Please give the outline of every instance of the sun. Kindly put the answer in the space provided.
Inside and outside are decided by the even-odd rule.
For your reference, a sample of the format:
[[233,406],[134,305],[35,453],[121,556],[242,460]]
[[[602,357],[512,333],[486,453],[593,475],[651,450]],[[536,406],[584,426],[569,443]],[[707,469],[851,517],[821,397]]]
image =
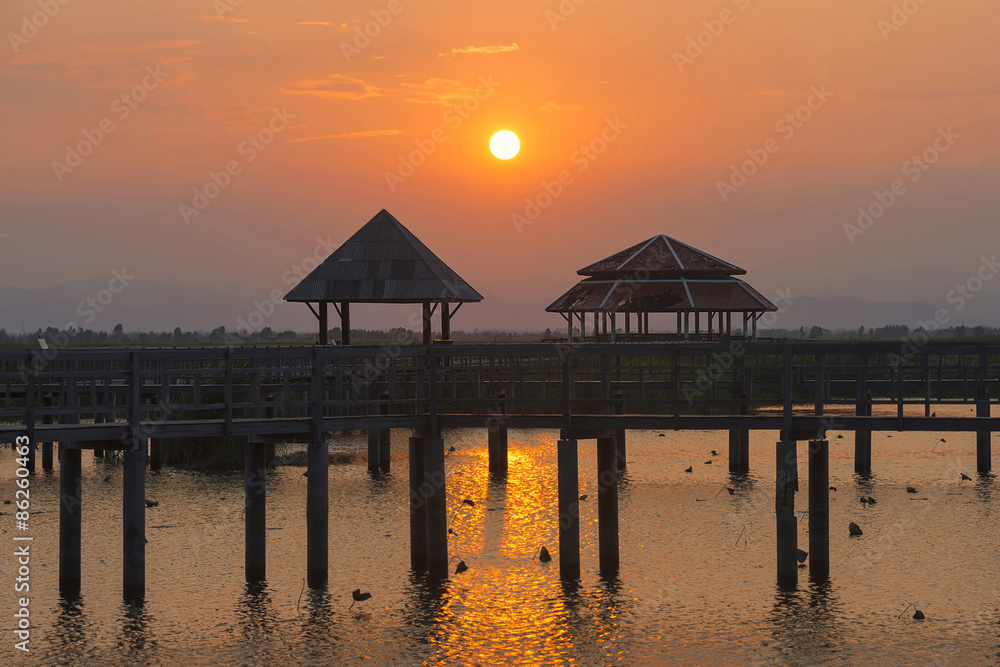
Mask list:
[[494,134],[490,141],[490,149],[494,156],[502,160],[508,160],[516,156],[519,152],[520,144],[518,137],[512,132],[508,130],[503,130]]

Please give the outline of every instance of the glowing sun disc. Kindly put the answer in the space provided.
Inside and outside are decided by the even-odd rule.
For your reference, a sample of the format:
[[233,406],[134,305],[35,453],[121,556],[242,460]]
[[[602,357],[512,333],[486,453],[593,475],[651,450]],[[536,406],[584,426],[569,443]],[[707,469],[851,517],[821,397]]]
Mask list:
[[519,152],[520,144],[518,137],[512,132],[505,129],[494,134],[490,141],[490,149],[494,156],[502,160],[507,160],[513,158]]

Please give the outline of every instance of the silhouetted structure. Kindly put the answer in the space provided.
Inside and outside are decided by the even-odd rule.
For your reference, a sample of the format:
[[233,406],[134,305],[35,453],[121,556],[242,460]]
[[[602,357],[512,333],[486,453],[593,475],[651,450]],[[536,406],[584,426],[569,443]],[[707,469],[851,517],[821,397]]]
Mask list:
[[[283,297],[285,301],[306,303],[319,320],[320,345],[328,344],[327,304],[332,303],[341,319],[341,344],[350,345],[350,303],[419,303],[423,305],[422,322],[424,346],[431,344],[431,319],[435,309],[441,307],[441,338],[450,340],[450,321],[463,302],[479,302],[484,298],[432,252],[391,214],[384,208]],[[451,311],[450,304],[460,304]]]
[[[578,275],[588,276],[545,309],[549,312],[558,312],[567,320],[569,339],[573,338],[574,317],[578,319],[581,339],[587,339],[586,314],[593,313],[593,340],[644,340],[650,338],[649,313],[676,313],[676,330],[671,334],[658,334],[654,337],[706,338],[732,336],[732,313],[740,313],[743,318],[742,329],[743,337],[756,336],[756,321],[763,313],[778,310],[774,305],[749,285],[733,276],[746,274],[745,270],[663,234],[653,237],[579,270]],[[617,334],[619,312],[624,315],[623,334]],[[706,316],[706,331],[702,330],[701,314]]]

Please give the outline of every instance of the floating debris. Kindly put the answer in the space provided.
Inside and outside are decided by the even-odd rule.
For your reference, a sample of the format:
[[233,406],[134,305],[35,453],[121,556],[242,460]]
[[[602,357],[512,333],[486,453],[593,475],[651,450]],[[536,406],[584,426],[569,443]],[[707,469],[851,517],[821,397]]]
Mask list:
[[583,501],[587,499],[588,495],[587,494],[583,494],[579,496],[578,500]]
[[464,504],[473,507],[475,506],[475,502],[469,498],[465,498],[462,502]]
[[867,500],[869,505],[873,505],[876,504],[876,500],[873,497],[869,496],[868,495]]
[[456,448],[455,446],[451,446],[448,451],[449,452],[453,453],[456,452]]
[[860,536],[864,534],[860,526],[853,522],[849,522],[849,532],[851,536]]
[[103,479],[104,482],[111,482],[112,478],[112,475],[108,474],[110,475],[105,476]]
[[837,435],[837,439],[843,439],[843,435],[839,434]]
[[709,461],[705,461],[704,464],[709,465],[707,464],[712,464],[712,460],[707,460]]
[[837,487],[833,486],[830,486],[829,489],[831,491],[837,492]]
[[719,456],[719,455],[716,450],[712,450],[711,453],[712,456]]
[[362,593],[360,588],[353,590],[352,593],[353,601],[349,608],[349,609],[353,607],[355,603],[363,601],[370,599],[373,595],[369,592]]
[[665,434],[661,432],[661,433],[658,434],[658,437],[665,437]]

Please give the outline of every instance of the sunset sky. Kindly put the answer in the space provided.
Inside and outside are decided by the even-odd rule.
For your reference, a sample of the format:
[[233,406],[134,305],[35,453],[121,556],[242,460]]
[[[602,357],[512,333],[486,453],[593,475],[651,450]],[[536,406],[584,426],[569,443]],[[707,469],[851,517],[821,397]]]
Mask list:
[[[574,284],[576,269],[661,232],[747,268],[747,279],[768,297],[781,287],[808,296],[945,303],[946,294],[999,251],[1000,167],[1000,17],[995,0],[715,0],[709,1],[485,0],[241,0],[6,0],[0,8],[0,97],[5,121],[0,129],[0,286],[33,289],[87,280],[98,286],[123,266],[139,280],[233,293],[236,312],[284,285],[282,275],[317,249],[317,238],[340,243],[385,207],[488,299],[457,318],[456,327],[486,323],[492,300],[538,311]],[[489,138],[503,128],[520,136],[520,154],[503,162],[489,154]],[[1000,324],[1000,279],[973,304],[985,323]],[[878,202],[876,191],[896,200],[865,229],[858,227],[858,209]],[[165,314],[183,311],[183,303],[164,303]],[[82,143],[86,156],[67,155]],[[542,315],[556,329],[562,318]]]

